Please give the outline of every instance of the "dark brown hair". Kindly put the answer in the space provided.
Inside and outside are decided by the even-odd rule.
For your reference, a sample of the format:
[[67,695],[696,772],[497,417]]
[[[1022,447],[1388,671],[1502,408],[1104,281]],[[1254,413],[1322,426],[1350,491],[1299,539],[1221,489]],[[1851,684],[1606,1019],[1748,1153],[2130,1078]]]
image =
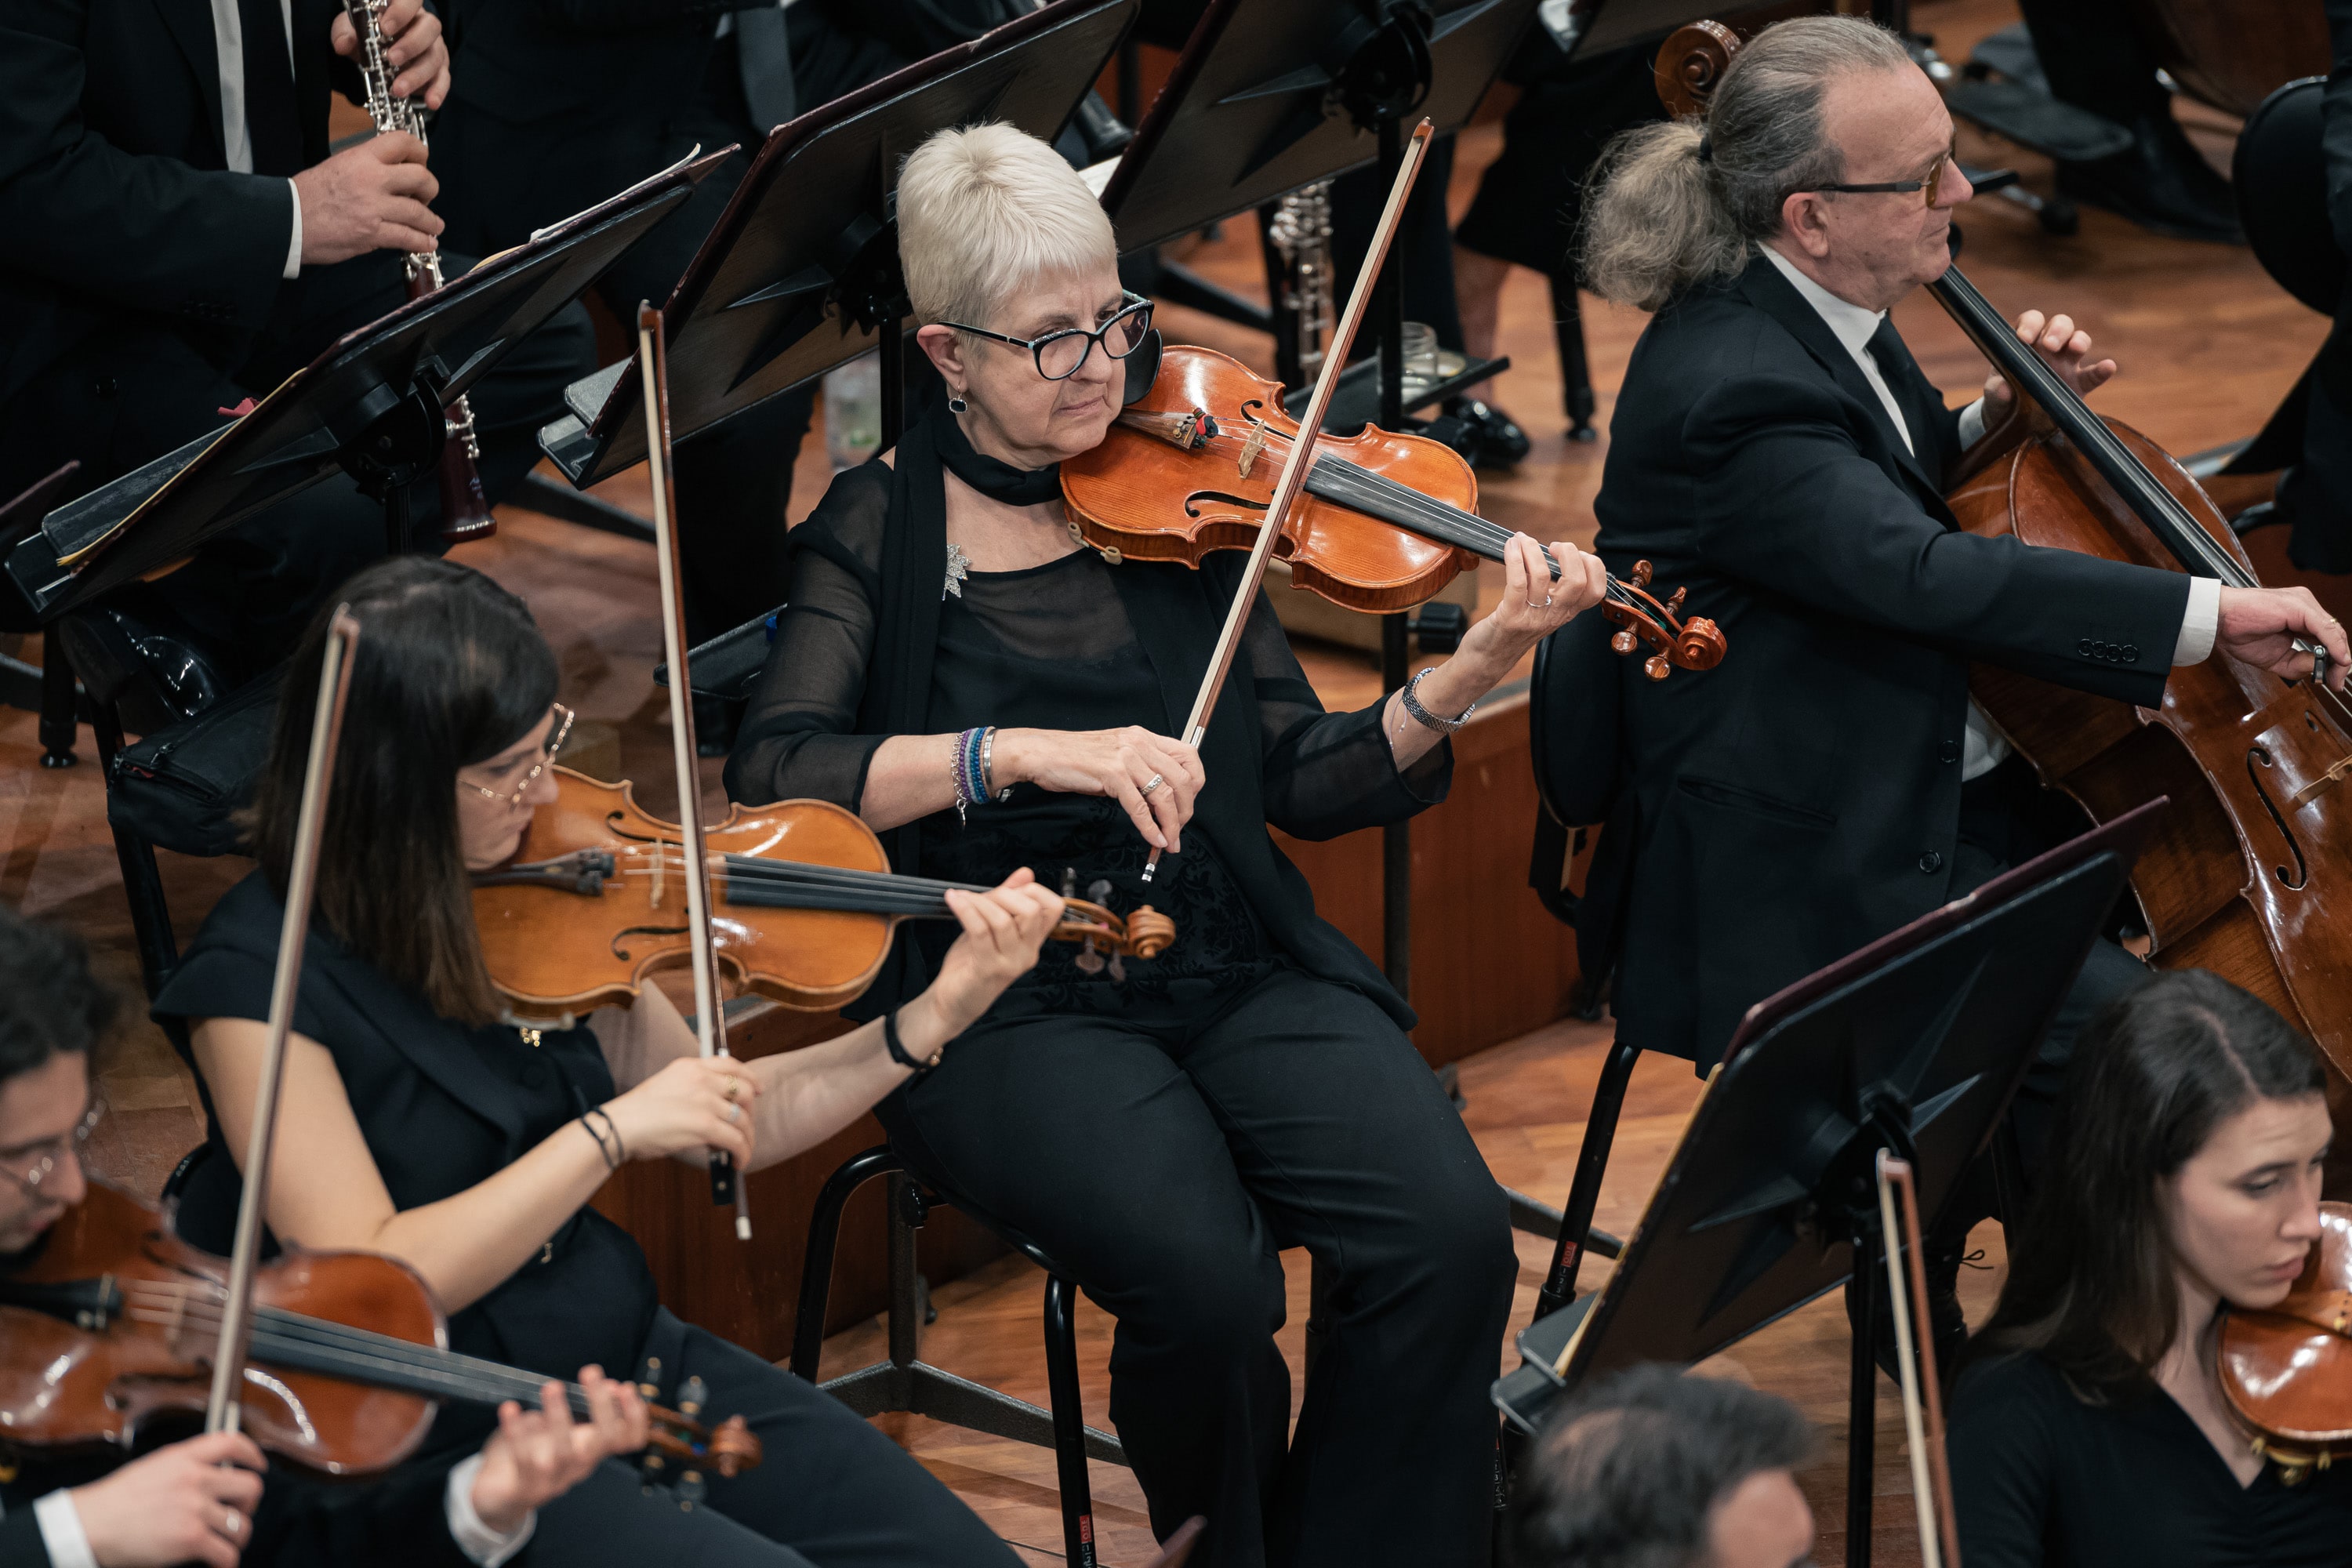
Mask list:
[[2140,1391],[2180,1330],[2180,1305],[2158,1192],[2227,1121],[2259,1100],[2291,1100],[2325,1093],[2325,1065],[2316,1048],[2268,1005],[2208,971],[2169,972],[2109,1005],[2089,1025],[2076,1045],[2039,1192],[2010,1256],[2010,1274],[1994,1315],[1969,1344],[1968,1357],[2032,1352],[2053,1364],[2085,1399],[2099,1401]]
[[317,922],[393,981],[417,993],[441,1016],[470,1025],[495,1021],[501,1010],[481,957],[456,814],[455,773],[511,746],[547,716],[557,691],[557,664],[522,602],[476,571],[430,558],[397,556],[362,570],[314,616],[286,671],[270,751],[246,822],[247,845],[281,897],[289,872],[327,626],[339,601],[361,622],[322,846],[314,904]]

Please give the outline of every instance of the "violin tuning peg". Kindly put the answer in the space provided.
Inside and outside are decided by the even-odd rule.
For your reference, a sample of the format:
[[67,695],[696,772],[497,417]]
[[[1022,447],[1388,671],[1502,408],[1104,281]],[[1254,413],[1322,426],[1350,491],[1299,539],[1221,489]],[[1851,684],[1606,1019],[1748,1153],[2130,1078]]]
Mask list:
[[1115,889],[1112,883],[1106,879],[1097,879],[1087,886],[1086,896],[1088,901],[1099,904],[1105,903]]
[[1621,656],[1629,655],[1635,651],[1638,640],[1631,630],[1620,630],[1611,637],[1610,646],[1612,651]]
[[1115,984],[1123,984],[1127,977],[1123,961],[1123,954],[1115,952],[1108,960],[1108,970],[1109,977]]
[[1684,605],[1687,592],[1686,585],[1676,588],[1668,600],[1666,606],[1670,614],[1678,614]]
[[1074,868],[1065,867],[1060,885],[1060,896],[1066,900],[1076,897],[1076,881]]
[[1094,940],[1090,936],[1074,962],[1081,972],[1090,975],[1101,973],[1108,965],[1104,957],[1097,949]]
[[1628,575],[1628,580],[1636,587],[1646,588],[1653,579],[1654,570],[1652,563],[1646,560],[1638,560]]
[[1672,671],[1671,662],[1664,653],[1658,653],[1646,659],[1643,666],[1645,674],[1654,681],[1664,680]]

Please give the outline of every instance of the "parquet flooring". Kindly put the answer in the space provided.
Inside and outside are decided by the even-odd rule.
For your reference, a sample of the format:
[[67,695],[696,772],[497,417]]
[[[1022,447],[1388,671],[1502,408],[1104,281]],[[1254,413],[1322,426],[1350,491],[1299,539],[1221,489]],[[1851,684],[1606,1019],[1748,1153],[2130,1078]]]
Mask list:
[[[2089,208],[2076,237],[2046,237],[2022,209],[1989,199],[1964,216],[1970,276],[2005,310],[2048,305],[2074,312],[2124,366],[2098,405],[2184,455],[2253,434],[2293,383],[2327,328],[2276,289],[2245,250],[2156,238]],[[460,553],[527,595],[557,644],[583,742],[620,775],[642,778],[648,806],[667,808],[666,722],[649,677],[658,635],[648,548],[507,509],[499,537]],[[135,994],[136,967],[88,737],[80,768],[41,770],[32,715],[0,709],[0,900],[88,932],[109,975]],[[1500,1181],[1555,1202],[1564,1197],[1607,1027],[1564,1022],[1467,1059],[1460,1070],[1470,1127]],[[1512,473],[1482,476],[1484,510],[1540,536],[1589,540],[1605,445],[1564,440],[1547,288],[1538,277],[1514,271],[1502,292],[1500,345],[1514,360],[1496,395],[1536,439],[1531,458]],[[1738,1347],[1724,1368],[1799,1401],[1822,1431],[1822,1456],[1802,1476],[1823,1530],[1819,1563],[1843,1563],[1845,1326],[1834,1300],[1798,1312]],[[938,1322],[925,1336],[926,1359],[1035,1401],[1045,1398],[1035,1269],[1011,1258],[937,1289]],[[1051,1454],[951,1430],[920,1418],[892,1417],[883,1425],[1038,1564],[1060,1560]],[[104,1071],[113,1111],[93,1150],[94,1165],[149,1192],[199,1133],[192,1084],[152,1027],[132,1027]],[[1651,1058],[1640,1066],[1621,1126],[1598,1220],[1621,1235],[1631,1227],[1697,1092],[1685,1064]],[[1881,1387],[1875,1560],[1915,1563],[1897,1409]],[[1927,370],[1957,403],[1973,395],[1981,363],[1924,297],[1899,308],[1896,320]],[[1140,1495],[1126,1471],[1097,1465],[1095,1492],[1105,1562],[1139,1564],[1151,1553]],[[1920,0],[1912,16],[1956,62],[1981,35],[2015,17],[2008,0]],[[1587,300],[1585,323],[1602,429],[1641,318]],[[245,864],[166,856],[163,872],[183,941]],[[1250,218],[1185,247],[1192,266],[1239,291],[1263,293]],[[1302,649],[1327,702],[1355,706],[1377,689],[1369,662],[1337,650]],[[1108,1320],[1088,1305],[1079,1314],[1087,1420],[1107,1426]],[[1204,342],[1265,367],[1266,344],[1236,329],[1171,308],[1162,317],[1171,340]],[[1500,141],[1491,123],[1463,135],[1452,196],[1458,213]],[[2017,166],[2032,187],[2050,188],[2045,163],[1963,131],[1962,152],[1975,164]],[[868,1322],[827,1343],[827,1369],[845,1371],[881,1353],[880,1325]],[[1988,1310],[1998,1282],[1999,1238],[1979,1232],[1990,1268],[1962,1276],[1972,1318]],[[794,516],[814,502],[828,477],[820,443],[810,443],[796,469]],[[1525,1322],[1549,1249],[1524,1237],[1514,1330]],[[2183,110],[2201,146],[2225,168],[2231,126],[2205,110]],[[1286,1355],[1301,1367],[1305,1258],[1295,1255]],[[2288,579],[2277,531],[2254,536],[2254,552],[2271,581]],[[643,510],[642,479],[626,474],[605,488],[608,498]],[[2311,582],[2343,611],[2352,607],[2343,579]],[[2235,505],[2259,499],[2260,485],[2234,487]],[[1599,1285],[1609,1266],[1592,1259],[1584,1283]]]

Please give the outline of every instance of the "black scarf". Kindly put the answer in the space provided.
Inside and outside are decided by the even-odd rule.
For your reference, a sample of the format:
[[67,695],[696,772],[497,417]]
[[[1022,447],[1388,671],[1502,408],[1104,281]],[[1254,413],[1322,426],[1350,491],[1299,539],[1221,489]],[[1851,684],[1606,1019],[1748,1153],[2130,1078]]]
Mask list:
[[1058,500],[1061,495],[1057,463],[1026,471],[979,451],[971,444],[944,396],[933,401],[930,411],[934,444],[940,462],[966,485],[1001,504],[1026,507]]

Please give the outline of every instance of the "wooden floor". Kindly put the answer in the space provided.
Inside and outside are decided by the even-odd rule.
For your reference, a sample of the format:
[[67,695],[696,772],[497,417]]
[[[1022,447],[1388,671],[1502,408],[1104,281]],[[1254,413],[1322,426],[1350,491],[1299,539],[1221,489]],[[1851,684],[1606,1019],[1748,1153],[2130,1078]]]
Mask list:
[[[2327,328],[2269,281],[2246,250],[2155,238],[2090,209],[2075,238],[2049,239],[2021,209],[1988,199],[1963,216],[1969,274],[2000,309],[2056,308],[2074,312],[2124,366],[2098,404],[2183,455],[2252,435],[2292,384]],[[592,770],[646,780],[646,805],[667,809],[667,726],[649,678],[658,630],[648,548],[507,510],[499,536],[459,553],[525,594],[558,647]],[[95,766],[41,770],[31,714],[0,712],[0,900],[86,931],[109,974],[135,994],[136,969]],[[1470,1058],[1460,1068],[1469,1122],[1498,1180],[1556,1203],[1564,1196],[1607,1028],[1564,1022]],[[1514,360],[1496,397],[1535,437],[1535,452],[1515,473],[1481,476],[1487,514],[1546,538],[1589,540],[1605,445],[1565,440],[1544,280],[1519,271],[1503,293],[1501,346]],[[1738,1347],[1731,1369],[1799,1402],[1821,1427],[1822,1457],[1803,1477],[1824,1529],[1819,1563],[1843,1563],[1845,1334],[1843,1312],[1831,1301],[1800,1312]],[[1036,1271],[1009,1259],[940,1289],[926,1359],[1042,1403]],[[917,1418],[890,1418],[884,1425],[1036,1563],[1059,1560],[1059,1531],[1050,1454],[956,1432]],[[92,1163],[149,1192],[200,1132],[192,1085],[153,1029],[134,1028],[104,1076],[112,1109]],[[1632,1226],[1697,1091],[1685,1065],[1653,1058],[1637,1071],[1601,1204],[1600,1224],[1622,1234]],[[1924,297],[1899,308],[1896,321],[1928,373],[1957,404],[1973,396],[1983,368],[1955,330]],[[1877,1561],[1915,1563],[1896,1411],[1885,1396],[1879,1408]],[[1095,1486],[1105,1562],[1139,1564],[1151,1553],[1139,1492],[1124,1470],[1096,1466]],[[2001,0],[1919,0],[1912,15],[1953,60],[2015,12]],[[1603,426],[1641,318],[1588,300],[1585,322]],[[184,941],[246,863],[165,858],[165,880]],[[1250,219],[1192,247],[1193,266],[1243,292],[1263,292]],[[1108,1320],[1088,1306],[1080,1314],[1087,1419],[1107,1426]],[[1337,652],[1304,650],[1327,700],[1355,705],[1377,689],[1368,663]],[[1199,340],[1266,367],[1267,345],[1238,330],[1171,308],[1162,318],[1171,341]],[[1463,135],[1453,195],[1458,212],[1499,142],[1488,124]],[[2020,167],[2031,186],[2050,188],[2046,163],[1963,132],[1962,153],[1973,163]],[[826,1370],[843,1372],[879,1355],[880,1327],[866,1323],[828,1343]],[[2000,1241],[1986,1227],[1984,1268],[1963,1274],[1963,1300],[1979,1319],[1997,1288]],[[814,502],[828,476],[819,441],[800,456],[794,516]],[[2183,114],[2209,154],[2226,168],[2231,126],[2202,111]],[[1517,1330],[1530,1306],[1548,1250],[1523,1237]],[[1306,1271],[1297,1257],[1285,1352],[1299,1365]],[[2254,536],[2256,557],[2272,581],[2289,579],[2277,531]],[[612,500],[642,506],[642,480],[628,474],[606,487]],[[2312,580],[2340,610],[2352,610],[2343,580]],[[2235,487],[2236,505],[2257,499],[2259,485]],[[1584,1282],[1606,1278],[1597,1259]]]

